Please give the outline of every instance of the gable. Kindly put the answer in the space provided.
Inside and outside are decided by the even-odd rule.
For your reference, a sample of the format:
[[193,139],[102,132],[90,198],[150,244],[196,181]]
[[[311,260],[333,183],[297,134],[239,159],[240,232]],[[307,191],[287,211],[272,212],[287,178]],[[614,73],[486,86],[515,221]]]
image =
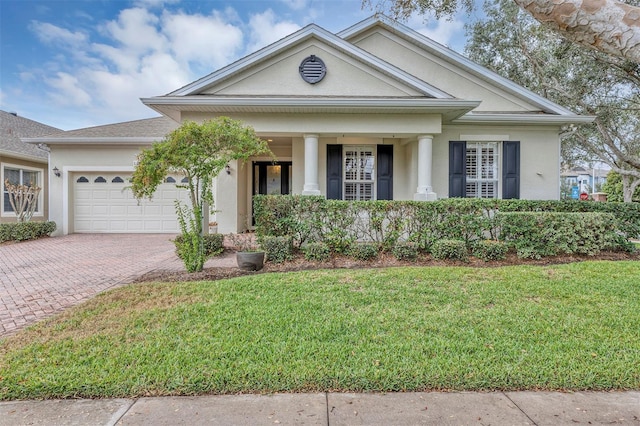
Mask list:
[[478,100],[482,101],[476,112],[529,112],[540,111],[541,107],[532,103],[488,82],[450,62],[415,44],[410,43],[382,27],[377,26],[364,33],[358,35],[357,39],[351,41],[359,47],[435,86],[457,98]]
[[[425,93],[417,88],[409,85],[395,77],[389,75],[356,57],[351,56],[335,47],[315,37],[313,37],[282,51],[276,55],[242,70],[226,79],[204,89],[199,94],[233,96],[313,96],[346,97],[424,97]],[[326,67],[326,74],[322,80],[314,84],[306,82],[299,73],[299,65],[312,54],[321,59]]]

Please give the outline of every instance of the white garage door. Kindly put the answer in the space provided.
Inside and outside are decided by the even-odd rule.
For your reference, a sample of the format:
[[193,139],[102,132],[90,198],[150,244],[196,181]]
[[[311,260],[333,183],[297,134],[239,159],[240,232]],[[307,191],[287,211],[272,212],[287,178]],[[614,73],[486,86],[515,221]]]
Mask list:
[[130,173],[76,173],[73,178],[74,192],[73,190],[74,233],[180,233],[175,210],[174,200],[179,199],[185,203],[188,198],[187,191],[176,187],[181,181],[182,177],[174,175],[168,176],[164,183],[159,186],[152,200],[142,200],[138,202],[133,196],[129,186]]

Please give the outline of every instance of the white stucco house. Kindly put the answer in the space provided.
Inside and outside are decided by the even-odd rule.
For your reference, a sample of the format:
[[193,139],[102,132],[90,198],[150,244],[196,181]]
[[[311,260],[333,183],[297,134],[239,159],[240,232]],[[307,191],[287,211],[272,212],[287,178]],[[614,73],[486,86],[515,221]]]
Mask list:
[[279,160],[274,164],[267,158],[253,158],[249,164],[230,164],[229,173],[222,173],[215,184],[217,219],[220,232],[239,232],[250,226],[252,195],[260,193],[291,193],[349,200],[393,199],[426,201],[449,197],[473,197],[559,199],[560,190],[560,134],[563,127],[592,121],[511,82],[401,24],[382,16],[373,16],[335,35],[313,24],[227,66],[166,95],[142,99],[143,103],[162,115],[157,118],[70,131],[47,138],[34,138],[26,141],[50,146],[50,167],[62,170],[61,177],[50,176],[50,218],[58,223],[59,232],[177,232],[173,199],[180,195],[172,181],[182,177],[170,176],[153,201],[138,206],[125,188],[139,151],[186,120],[199,121],[222,115],[242,120],[253,127],[269,144]]

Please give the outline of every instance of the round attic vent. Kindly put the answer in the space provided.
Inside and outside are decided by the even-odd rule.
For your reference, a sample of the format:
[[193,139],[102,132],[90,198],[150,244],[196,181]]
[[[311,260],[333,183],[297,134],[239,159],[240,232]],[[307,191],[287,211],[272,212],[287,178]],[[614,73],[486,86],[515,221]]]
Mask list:
[[299,72],[303,80],[311,84],[317,83],[323,79],[326,73],[326,67],[323,61],[319,58],[314,55],[311,55],[302,61],[299,67]]

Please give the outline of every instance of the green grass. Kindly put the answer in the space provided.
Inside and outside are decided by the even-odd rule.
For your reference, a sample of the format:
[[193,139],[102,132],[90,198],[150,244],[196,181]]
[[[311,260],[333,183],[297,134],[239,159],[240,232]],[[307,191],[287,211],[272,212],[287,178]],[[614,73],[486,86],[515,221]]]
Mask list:
[[105,293],[83,305],[0,342],[0,399],[68,397],[106,397],[251,392],[354,391],[569,389],[576,390],[640,389],[640,262],[605,262],[597,261],[555,266],[520,266],[496,268],[401,268],[370,270],[311,271],[285,274],[264,274],[214,282],[137,284]]

